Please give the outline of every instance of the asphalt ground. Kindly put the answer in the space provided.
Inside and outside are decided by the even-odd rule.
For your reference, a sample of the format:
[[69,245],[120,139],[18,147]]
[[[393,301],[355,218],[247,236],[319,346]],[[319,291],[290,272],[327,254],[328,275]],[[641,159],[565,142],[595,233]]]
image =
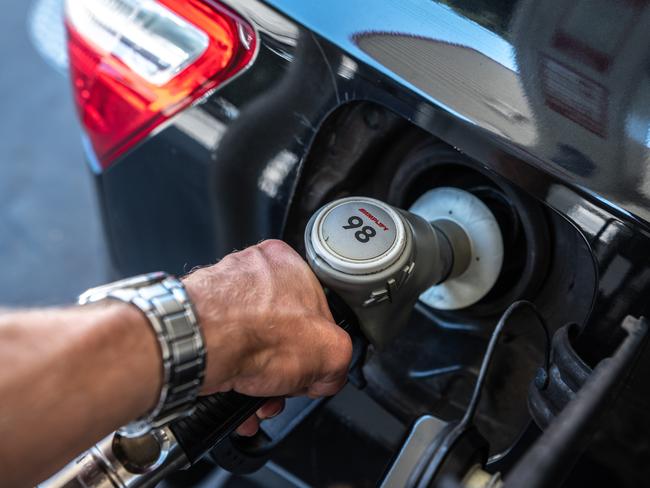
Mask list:
[[62,0],[4,1],[0,21],[0,193],[0,306],[53,305],[71,303],[79,293],[90,286],[104,282],[108,279],[108,264],[90,172],[83,158],[77,121],[72,102],[69,84],[61,65],[64,55],[60,11]]

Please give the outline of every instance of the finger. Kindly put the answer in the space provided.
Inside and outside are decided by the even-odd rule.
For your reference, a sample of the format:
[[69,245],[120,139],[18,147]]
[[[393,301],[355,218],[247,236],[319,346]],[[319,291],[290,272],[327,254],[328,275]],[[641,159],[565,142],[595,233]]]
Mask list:
[[244,421],[236,430],[237,434],[246,437],[251,437],[256,434],[259,428],[259,420],[254,414]]
[[306,387],[294,391],[294,392],[287,396],[291,398],[298,397],[302,397],[307,396],[309,390],[310,389]]
[[261,407],[256,411],[256,415],[260,420],[268,419],[272,418],[280,414],[284,408],[285,404],[284,398],[276,398],[269,400]]
[[323,397],[332,396],[336,394],[344,387],[347,382],[347,377],[343,377],[330,381],[322,381],[313,383],[309,388],[307,392],[307,396],[311,398],[316,398]]

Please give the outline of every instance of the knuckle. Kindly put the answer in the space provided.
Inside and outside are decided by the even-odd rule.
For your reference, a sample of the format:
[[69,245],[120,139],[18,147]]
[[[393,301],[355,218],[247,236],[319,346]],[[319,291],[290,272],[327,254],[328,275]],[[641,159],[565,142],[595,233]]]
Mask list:
[[353,347],[351,338],[349,334],[341,329],[337,327],[337,337],[335,345],[335,349],[337,353],[335,355],[338,364],[338,368],[342,369],[347,370],[352,357],[353,351]]
[[256,246],[265,253],[274,254],[280,254],[285,252],[291,248],[287,244],[280,240],[274,239],[270,239],[261,242]]
[[262,252],[267,258],[277,264],[289,266],[296,270],[296,271],[302,268],[304,262],[299,255],[293,248],[283,241],[272,239],[261,242],[259,245]]
[[340,381],[326,382],[316,383],[311,386],[308,391],[308,395],[312,397],[332,396],[336,394],[341,390],[345,383],[345,380]]
[[318,381],[330,384],[332,383],[337,384],[346,379],[352,355],[352,344],[349,335],[343,331],[339,331],[343,334],[334,333],[334,339],[329,341],[328,347],[322,348],[322,361],[319,370]]

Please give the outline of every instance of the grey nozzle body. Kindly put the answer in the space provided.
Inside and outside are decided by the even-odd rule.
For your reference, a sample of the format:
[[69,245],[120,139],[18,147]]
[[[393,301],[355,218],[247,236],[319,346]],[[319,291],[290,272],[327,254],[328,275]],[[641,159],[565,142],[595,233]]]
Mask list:
[[356,314],[363,332],[371,343],[381,348],[389,342],[407,322],[417,298],[425,289],[449,277],[457,267],[452,246],[454,240],[419,216],[397,209],[377,200],[364,197],[351,197],[332,202],[316,212],[307,225],[305,236],[308,263],[323,284],[338,294]]

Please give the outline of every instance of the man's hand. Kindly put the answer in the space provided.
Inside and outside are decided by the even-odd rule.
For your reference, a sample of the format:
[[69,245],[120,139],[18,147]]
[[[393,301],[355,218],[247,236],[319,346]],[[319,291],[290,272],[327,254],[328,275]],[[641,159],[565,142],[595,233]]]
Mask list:
[[[199,269],[185,278],[184,283],[195,306],[207,345],[207,368],[203,394],[232,390],[253,396],[280,397],[295,395],[326,396],[336,394],[345,383],[352,350],[350,337],[334,323],[321,286],[309,267],[295,251],[281,241],[266,241],[258,245],[227,256],[215,266]],[[237,430],[241,435],[253,435],[257,430],[258,418],[266,418],[279,414],[284,401],[277,399],[269,402]]]
[[[113,300],[85,307],[11,312],[0,315],[0,478],[3,487],[31,486],[49,476],[80,452],[121,426],[151,410],[158,400],[162,383],[161,353],[155,334],[144,314],[132,305]],[[351,353],[351,342],[347,334],[333,323],[322,289],[306,263],[286,245],[278,241],[269,241],[224,258],[218,265],[196,271],[183,280],[195,306],[206,342],[208,360],[203,394],[233,389],[244,394],[271,399],[237,431],[244,435],[254,435],[260,419],[279,413],[284,396],[305,394],[317,396],[334,394],[343,386]]]

